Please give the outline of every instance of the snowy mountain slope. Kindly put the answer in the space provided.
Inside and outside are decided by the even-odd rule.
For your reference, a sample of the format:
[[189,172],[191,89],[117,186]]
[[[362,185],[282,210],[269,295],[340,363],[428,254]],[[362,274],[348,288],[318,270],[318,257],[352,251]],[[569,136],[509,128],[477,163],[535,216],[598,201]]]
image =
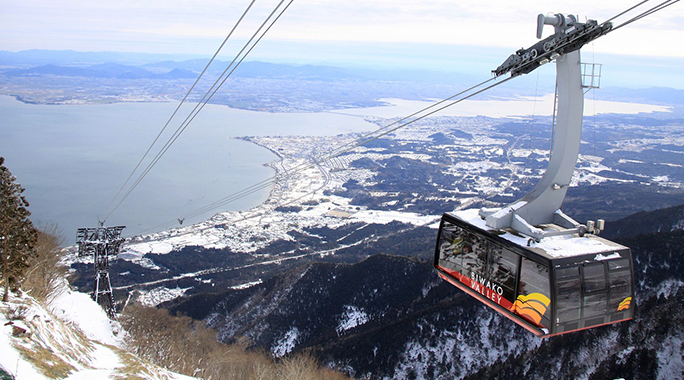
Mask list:
[[684,205],[681,205],[650,212],[640,212],[622,219],[608,223],[605,230],[604,235],[611,238],[620,237],[627,237],[657,232],[664,232],[684,229]]
[[[620,239],[621,243],[631,247],[635,256],[638,313],[632,321],[541,340],[439,279],[434,273],[430,263],[404,257],[377,255],[355,265],[309,264],[247,289],[231,291],[223,294],[192,297],[169,307],[182,312],[193,310],[196,318],[203,318],[220,331],[222,339],[228,341],[245,335],[256,345],[277,355],[311,348],[324,361],[355,376],[392,379],[489,378],[510,378],[509,374],[530,378],[627,378],[640,379],[684,377],[682,358],[684,351],[684,301],[684,231],[676,230]],[[394,239],[408,245],[416,243],[397,234]]]
[[61,379],[85,380],[98,379],[132,379],[167,380],[174,379],[183,380],[192,378],[171,372],[146,362],[122,349],[125,333],[117,323],[109,320],[98,304],[92,301],[88,295],[65,289],[51,304],[48,310],[26,294],[19,296],[11,294],[8,303],[0,303],[0,365],[17,380]]
[[[237,335],[244,335],[260,346],[268,346],[271,352],[286,354],[297,345],[311,345],[333,340],[383,316],[397,316],[405,312],[410,303],[422,299],[424,291],[422,284],[429,282],[430,272],[425,270],[425,263],[413,259],[376,255],[356,265],[318,264],[301,267],[243,291],[230,292],[213,298],[217,303],[201,302],[205,305],[212,306],[210,310],[205,309],[205,317],[210,326],[218,330],[220,339],[228,341]],[[195,313],[194,317],[199,317],[200,308],[193,303],[179,305],[174,311]],[[407,276],[413,280],[400,283],[391,280]],[[198,296],[197,301],[202,300],[203,296]]]
[[[430,264],[410,258],[376,255],[356,265],[313,264],[288,273],[246,290],[227,293],[222,297],[214,297],[212,303],[202,296],[192,297],[186,305],[181,304],[172,309],[182,312],[199,309],[201,305],[212,306],[205,319],[227,341],[243,335],[255,344],[278,355],[313,347],[322,360],[355,376],[369,375],[374,378],[411,378],[410,372],[428,379],[446,375],[460,377],[466,375],[471,368],[494,363],[498,358],[513,354],[522,354],[538,344],[537,339],[437,278]],[[495,335],[503,331],[516,335],[515,339]],[[490,348],[483,351],[482,344]]]

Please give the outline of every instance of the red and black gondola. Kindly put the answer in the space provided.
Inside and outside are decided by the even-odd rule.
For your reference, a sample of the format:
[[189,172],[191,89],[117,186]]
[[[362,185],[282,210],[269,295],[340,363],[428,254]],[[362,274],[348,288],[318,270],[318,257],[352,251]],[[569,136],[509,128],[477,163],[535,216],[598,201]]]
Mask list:
[[633,309],[634,287],[633,260],[629,248],[594,235],[582,237],[567,235],[546,238],[538,242],[510,231],[495,230],[488,228],[475,209],[444,214],[441,220],[434,258],[434,266],[441,277],[538,336],[546,337],[631,319],[634,313]]

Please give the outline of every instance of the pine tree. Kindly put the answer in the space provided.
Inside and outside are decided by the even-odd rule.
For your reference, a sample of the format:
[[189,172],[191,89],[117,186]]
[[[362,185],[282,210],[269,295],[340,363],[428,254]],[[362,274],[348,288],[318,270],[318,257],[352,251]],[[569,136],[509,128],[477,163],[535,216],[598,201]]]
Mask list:
[[27,208],[30,204],[22,194],[24,190],[16,181],[16,179],[4,165],[4,158],[0,156],[0,279],[4,284],[3,302],[7,301],[10,287],[18,287],[29,265],[29,261],[37,238],[37,232],[29,218],[30,214]]

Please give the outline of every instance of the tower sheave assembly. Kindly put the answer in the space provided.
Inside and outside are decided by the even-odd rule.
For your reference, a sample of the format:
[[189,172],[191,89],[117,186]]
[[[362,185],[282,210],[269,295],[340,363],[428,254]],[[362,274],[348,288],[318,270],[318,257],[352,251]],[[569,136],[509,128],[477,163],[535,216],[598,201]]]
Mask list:
[[113,319],[115,315],[109,271],[109,261],[117,258],[119,251],[124,240],[121,236],[121,232],[126,226],[106,227],[101,226],[96,228],[78,228],[77,233],[78,257],[92,256],[94,261],[96,276],[94,287],[93,298],[105,311],[109,317]]

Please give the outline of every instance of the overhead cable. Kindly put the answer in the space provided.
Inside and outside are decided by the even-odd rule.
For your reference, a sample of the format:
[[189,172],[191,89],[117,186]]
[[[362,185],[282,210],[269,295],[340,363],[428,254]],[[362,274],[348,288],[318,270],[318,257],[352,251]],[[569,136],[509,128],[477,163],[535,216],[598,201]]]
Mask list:
[[648,10],[617,26],[611,30],[614,31],[632,23],[652,14],[668,7],[680,1],[681,0],[667,0]]
[[604,24],[610,22],[615,19],[629,12],[642,5],[646,3],[651,0],[644,0],[637,4],[618,14],[605,21]]
[[[509,76],[508,78],[455,100],[443,106],[438,106],[456,97],[481,87],[495,78],[491,78],[412,114],[362,136],[327,153],[315,158],[309,163],[301,164],[290,170],[290,176],[311,168],[328,160],[351,151],[361,146],[409,125],[442,110],[506,82],[515,76]],[[187,214],[179,219],[182,220],[191,217],[197,216],[266,188],[278,182],[278,176],[276,175],[255,184]],[[681,0],[668,0],[611,29],[613,31],[663,9],[680,1]],[[649,1],[645,0],[609,19],[604,24],[613,20],[633,10]],[[436,107],[438,108],[424,114],[421,114]]]
[[185,95],[172,114],[161,129],[160,131],[141,158],[116,194],[107,207],[108,210],[131,179],[140,166],[151,150],[168,126],[197,84],[203,76],[232,35],[249,11],[255,2],[257,0],[252,0],[221,44],[209,61]]
[[147,175],[156,164],[194,119],[225,82],[228,78],[243,61],[293,2],[295,0],[290,0],[286,6],[282,8],[278,14],[262,33],[261,31],[286,0],[281,0],[249,40],[235,57],[231,63],[217,79],[200,101],[193,109],[153,159],[111,211],[106,215],[105,220],[114,213],[114,212],[132,192]]

